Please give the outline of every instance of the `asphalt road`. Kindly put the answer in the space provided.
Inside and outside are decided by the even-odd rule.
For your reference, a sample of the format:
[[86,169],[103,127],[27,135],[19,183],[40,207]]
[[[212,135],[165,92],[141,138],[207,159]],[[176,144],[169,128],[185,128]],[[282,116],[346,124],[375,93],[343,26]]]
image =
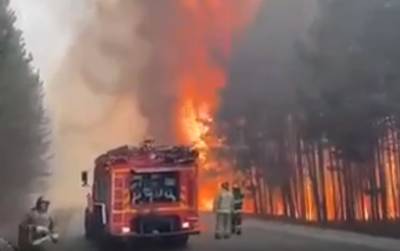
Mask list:
[[[379,251],[391,251],[400,250],[400,240],[373,237],[347,232],[328,230],[321,230],[316,228],[297,226],[261,221],[253,219],[246,220],[244,226],[244,232],[243,236],[233,238],[229,240],[214,240],[213,235],[214,218],[210,215],[203,215],[202,222],[204,231],[200,236],[192,237],[187,248],[180,250],[201,251],[221,251],[225,250],[234,251],[264,251],[268,250],[275,251]],[[82,220],[81,214],[75,213],[68,216],[60,226],[62,240],[57,246],[52,249],[55,251],[97,251],[97,247],[83,239]],[[136,251],[143,250],[150,251],[167,250],[161,244],[154,243],[148,243],[141,247],[135,247],[132,249]],[[111,251],[120,251],[116,247]]]

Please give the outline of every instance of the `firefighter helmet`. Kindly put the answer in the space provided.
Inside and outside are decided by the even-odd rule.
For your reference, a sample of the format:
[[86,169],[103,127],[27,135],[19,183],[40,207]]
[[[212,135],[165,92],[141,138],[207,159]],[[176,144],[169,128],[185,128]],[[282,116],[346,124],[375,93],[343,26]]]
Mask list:
[[223,182],[222,185],[221,185],[223,189],[227,189],[228,191],[229,187],[229,182]]
[[41,205],[44,204],[48,207],[50,203],[51,202],[44,197],[45,196],[41,196],[37,199],[35,207],[38,209],[38,207],[39,209]]

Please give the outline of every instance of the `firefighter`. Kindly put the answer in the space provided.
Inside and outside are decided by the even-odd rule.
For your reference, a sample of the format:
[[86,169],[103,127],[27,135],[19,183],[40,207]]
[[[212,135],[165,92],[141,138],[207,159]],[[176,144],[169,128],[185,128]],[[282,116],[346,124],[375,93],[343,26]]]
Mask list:
[[233,209],[233,195],[230,190],[228,182],[224,182],[221,186],[221,189],[218,194],[214,201],[214,211],[216,214],[216,227],[215,238],[218,239],[224,238],[226,239],[230,238],[231,232],[232,215]]
[[42,246],[44,242],[51,241],[55,244],[58,240],[58,235],[54,231],[54,223],[48,212],[50,202],[41,196],[37,200],[34,207],[30,211],[19,226],[18,240],[18,244],[19,250],[42,250]]
[[151,151],[151,149],[153,149],[154,144],[155,140],[150,137],[145,140],[144,141],[142,144],[142,150],[145,151]]
[[16,250],[10,243],[5,240],[1,238],[0,239],[0,251],[14,251]]
[[244,195],[241,190],[241,189],[238,185],[234,185],[233,190],[233,195],[234,201],[233,206],[232,225],[232,233],[234,234],[241,235],[242,231],[242,211]]
[[40,196],[37,200],[35,205],[28,214],[26,218],[24,223],[28,225],[40,226],[49,229],[49,231],[53,231],[54,229],[54,222],[52,218],[49,214],[48,212],[50,203],[50,201],[45,199],[44,197]]

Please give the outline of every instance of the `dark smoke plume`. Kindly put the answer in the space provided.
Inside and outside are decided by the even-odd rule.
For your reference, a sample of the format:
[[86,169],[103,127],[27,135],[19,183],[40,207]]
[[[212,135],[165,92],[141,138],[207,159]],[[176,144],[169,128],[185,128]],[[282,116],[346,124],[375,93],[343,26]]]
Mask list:
[[240,43],[236,45],[236,51],[233,57],[230,69],[229,83],[222,94],[223,102],[220,112],[220,117],[225,118],[234,117],[249,111],[246,109],[258,107],[261,110],[266,109],[268,106],[278,102],[291,102],[290,97],[294,82],[288,73],[293,63],[296,53],[295,48],[296,42],[304,38],[311,23],[316,13],[316,0],[301,0],[297,1],[285,0],[264,1],[257,18]]
[[[249,152],[243,151],[236,153],[239,168],[247,168],[257,161],[266,158],[267,152],[261,152],[263,148],[259,147],[260,139],[268,134],[272,139],[279,138],[285,125],[281,123],[293,107],[295,100],[294,95],[296,88],[296,79],[295,74],[299,66],[296,54],[297,43],[306,39],[308,30],[314,19],[317,11],[315,0],[301,0],[297,1],[285,0],[272,0],[263,2],[257,17],[240,42],[236,44],[229,72],[229,82],[227,86],[222,92],[222,104],[219,113],[220,124],[228,125],[222,128],[222,133],[227,135],[231,145],[236,149],[243,143],[250,147]],[[268,173],[274,182],[278,182],[288,175],[288,170],[281,165],[269,166]]]
[[149,122],[148,127],[151,136],[162,142],[174,142],[175,140],[173,128],[174,124],[173,117],[170,115],[174,113],[174,105],[177,101],[178,90],[175,82],[176,78],[174,69],[179,63],[180,48],[176,47],[173,35],[173,27],[182,23],[182,19],[179,15],[178,9],[174,5],[174,1],[151,1],[141,0],[144,12],[143,19],[140,29],[140,34],[151,44],[151,56],[148,65],[141,76],[141,85],[138,87],[140,106],[142,114],[146,114]]

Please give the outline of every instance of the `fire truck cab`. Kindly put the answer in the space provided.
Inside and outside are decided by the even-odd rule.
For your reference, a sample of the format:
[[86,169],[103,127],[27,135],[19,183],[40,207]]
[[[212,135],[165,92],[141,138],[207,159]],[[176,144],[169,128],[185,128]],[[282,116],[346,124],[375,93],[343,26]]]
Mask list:
[[[124,146],[110,151],[98,157],[95,162],[93,181],[90,191],[87,195],[87,206],[85,212],[85,234],[88,239],[102,240],[111,239],[129,240],[139,238],[160,238],[178,245],[186,245],[190,235],[199,234],[198,193],[197,179],[198,175],[197,161],[198,157],[198,152],[190,147],[180,146],[153,146],[148,141],[139,147]],[[81,178],[84,186],[88,186],[88,173],[84,171]]]

